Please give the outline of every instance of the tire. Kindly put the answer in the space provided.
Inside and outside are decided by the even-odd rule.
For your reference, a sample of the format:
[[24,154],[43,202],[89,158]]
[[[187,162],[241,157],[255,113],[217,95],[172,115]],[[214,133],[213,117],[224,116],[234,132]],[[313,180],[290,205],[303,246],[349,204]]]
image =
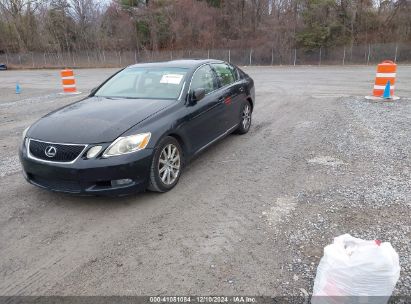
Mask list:
[[174,137],[167,136],[161,140],[157,147],[151,164],[149,182],[148,190],[156,192],[166,192],[172,189],[177,184],[181,174],[183,165],[183,151],[178,141]]
[[236,133],[241,135],[244,134],[248,133],[249,130],[251,126],[252,118],[252,109],[251,105],[249,101],[248,101],[246,102],[245,102],[242,108],[240,116],[240,122],[239,126],[236,131]]

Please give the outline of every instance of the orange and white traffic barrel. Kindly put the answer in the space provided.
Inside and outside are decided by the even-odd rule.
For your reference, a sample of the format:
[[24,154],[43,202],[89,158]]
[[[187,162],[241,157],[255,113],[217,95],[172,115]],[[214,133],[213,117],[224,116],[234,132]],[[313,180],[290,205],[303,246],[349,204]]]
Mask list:
[[78,94],[80,92],[77,92],[76,87],[75,79],[73,70],[69,69],[65,69],[60,72],[62,82],[63,90],[64,93],[74,94]]
[[390,82],[390,95],[392,96],[394,95],[396,75],[397,66],[393,61],[387,60],[379,64],[378,63],[374,87],[373,92],[373,96],[375,97],[379,97],[383,96],[385,88],[386,88],[388,82]]

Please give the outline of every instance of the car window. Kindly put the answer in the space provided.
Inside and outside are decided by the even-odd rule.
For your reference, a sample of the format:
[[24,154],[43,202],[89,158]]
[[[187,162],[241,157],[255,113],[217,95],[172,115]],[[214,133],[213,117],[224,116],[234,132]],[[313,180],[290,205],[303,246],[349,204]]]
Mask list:
[[163,67],[139,67],[137,68],[127,68],[116,75],[104,84],[95,94],[95,96],[108,97],[120,97],[142,99],[177,99],[182,89],[187,69],[183,68]]
[[108,82],[105,89],[107,90],[110,89],[112,93],[116,95],[116,94],[120,95],[123,92],[129,90],[134,90],[136,89],[137,81],[141,75],[140,73],[134,73],[122,72],[124,73],[119,73],[116,79],[116,82]]
[[205,65],[201,67],[193,74],[191,85],[191,90],[193,91],[199,88],[204,88],[206,93],[207,94],[217,89],[217,85],[216,80],[214,76],[214,74],[210,66],[209,65]]
[[221,86],[225,86],[235,82],[235,80],[233,68],[226,64],[220,63],[222,64],[213,64],[213,66],[216,72],[218,77],[219,77]]

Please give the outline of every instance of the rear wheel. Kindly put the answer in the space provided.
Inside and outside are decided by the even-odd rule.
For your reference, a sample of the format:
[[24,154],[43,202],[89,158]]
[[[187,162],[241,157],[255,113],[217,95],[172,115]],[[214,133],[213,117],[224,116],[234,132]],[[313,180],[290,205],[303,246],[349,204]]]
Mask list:
[[177,183],[180,177],[183,161],[183,155],[181,146],[175,138],[168,136],[161,140],[155,152],[152,162],[150,172],[150,179],[148,189],[157,192],[165,192],[171,190]]
[[241,113],[240,122],[238,129],[237,128],[236,133],[241,134],[245,134],[249,131],[251,124],[252,114],[252,110],[251,105],[249,101],[247,101],[243,106]]

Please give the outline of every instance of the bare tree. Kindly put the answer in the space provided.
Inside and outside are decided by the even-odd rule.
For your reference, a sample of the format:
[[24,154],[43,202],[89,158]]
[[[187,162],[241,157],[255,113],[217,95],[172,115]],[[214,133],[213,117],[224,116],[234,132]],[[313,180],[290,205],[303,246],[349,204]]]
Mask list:
[[268,47],[285,56],[292,48],[301,47],[309,50],[314,48],[339,46],[350,44],[400,41],[411,42],[411,2],[406,0],[383,1],[379,0],[150,0],[113,0],[106,5],[97,0],[0,0],[0,51],[26,51],[41,50],[62,51],[103,49],[120,51],[129,49],[148,50],[164,50],[198,48],[254,48],[258,46]]

